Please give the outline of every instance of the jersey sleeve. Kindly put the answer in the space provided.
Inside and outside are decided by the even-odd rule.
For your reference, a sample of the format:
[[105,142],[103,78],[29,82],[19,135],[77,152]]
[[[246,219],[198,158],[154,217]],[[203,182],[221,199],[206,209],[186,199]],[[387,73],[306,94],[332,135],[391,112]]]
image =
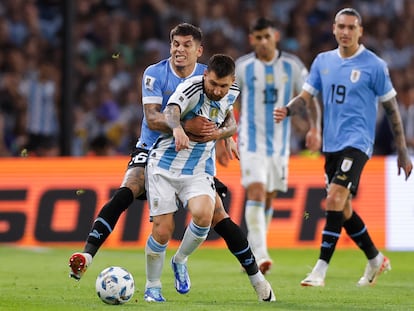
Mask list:
[[383,102],[388,100],[395,96],[397,94],[392,84],[387,65],[384,61],[380,61],[380,65],[377,68],[376,75],[374,83],[374,88],[380,102]]
[[185,91],[193,84],[187,80],[187,81],[180,83],[174,92],[170,97],[167,103],[167,105],[173,104],[177,104],[180,108],[181,112],[181,115],[185,114],[186,110],[190,103],[190,98],[186,95]]
[[155,66],[149,66],[144,72],[142,82],[142,104],[162,104],[163,97],[162,90],[162,75]]
[[320,75],[320,63],[321,59],[320,55],[318,55],[313,62],[308,76],[303,87],[303,89],[314,96],[315,96],[320,92],[322,91],[322,87]]
[[307,69],[303,63],[298,57],[296,60],[296,73],[294,83],[294,88],[296,93],[300,93],[309,74],[308,70]]

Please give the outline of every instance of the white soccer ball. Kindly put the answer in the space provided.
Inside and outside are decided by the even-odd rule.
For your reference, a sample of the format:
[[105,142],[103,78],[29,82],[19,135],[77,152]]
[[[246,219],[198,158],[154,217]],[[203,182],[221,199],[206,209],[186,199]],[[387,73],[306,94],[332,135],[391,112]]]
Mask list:
[[98,276],[96,280],[96,291],[99,298],[104,302],[108,304],[114,305],[123,304],[129,301],[132,297],[134,293],[135,287],[133,278],[131,274],[125,269],[121,267],[112,266],[103,270]]

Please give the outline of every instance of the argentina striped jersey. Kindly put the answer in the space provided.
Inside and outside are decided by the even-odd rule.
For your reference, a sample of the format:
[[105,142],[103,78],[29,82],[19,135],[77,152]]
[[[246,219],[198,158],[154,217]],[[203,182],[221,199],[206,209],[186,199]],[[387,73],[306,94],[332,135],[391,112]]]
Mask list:
[[[188,149],[179,151],[175,151],[175,141],[173,135],[162,134],[158,139],[150,153],[149,157],[154,164],[164,169],[176,172],[185,175],[193,175],[203,172],[215,176],[215,141],[211,141],[206,143],[199,143],[191,141]],[[202,116],[216,123],[217,127],[223,123],[229,111],[233,110],[233,105],[240,92],[239,88],[235,85],[232,85],[228,93],[219,101],[214,101],[209,99],[204,92],[203,85],[203,76],[196,76],[187,80],[178,86],[176,91],[169,99],[168,104],[176,104],[180,106],[182,120],[193,118],[195,116]]]
[[277,51],[278,54],[274,60],[266,63],[256,58],[255,53],[250,53],[239,58],[236,62],[236,81],[241,90],[241,103],[238,136],[239,148],[240,152],[249,152],[258,153],[269,156],[275,155],[288,157],[290,153],[290,119],[288,118],[277,125],[273,119],[273,111],[275,107],[281,107],[286,105],[295,94],[299,93],[307,76],[308,72],[303,63],[295,55],[285,52]]

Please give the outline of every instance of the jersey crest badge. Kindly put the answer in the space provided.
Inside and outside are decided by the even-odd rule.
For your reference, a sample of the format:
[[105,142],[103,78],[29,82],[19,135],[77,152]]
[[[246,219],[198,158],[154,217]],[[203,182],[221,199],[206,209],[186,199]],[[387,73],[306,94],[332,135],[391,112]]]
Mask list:
[[154,87],[154,84],[156,79],[154,77],[147,75],[144,77],[145,85],[144,83],[145,89],[147,89],[153,91]]
[[354,69],[351,71],[351,75],[350,79],[352,83],[356,83],[360,78],[361,72],[362,71]]

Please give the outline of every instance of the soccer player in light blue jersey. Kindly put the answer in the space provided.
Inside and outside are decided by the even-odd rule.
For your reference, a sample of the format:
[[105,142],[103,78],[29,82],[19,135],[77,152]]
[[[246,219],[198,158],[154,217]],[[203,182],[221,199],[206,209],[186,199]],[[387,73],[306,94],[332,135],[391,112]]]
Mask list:
[[[264,18],[259,18],[252,24],[249,35],[249,40],[254,51],[239,58],[236,62],[236,80],[242,92],[241,96],[238,138],[242,180],[242,184],[246,190],[245,220],[248,232],[248,239],[261,271],[265,273],[270,269],[273,262],[269,255],[267,247],[267,233],[273,214],[272,202],[278,191],[287,192],[288,166],[290,151],[291,124],[289,119],[276,125],[273,119],[273,111],[275,107],[283,107],[296,95],[300,92],[309,71],[295,55],[282,51],[276,47],[281,36],[272,21]],[[316,104],[315,109],[320,108]]]
[[[141,135],[132,154],[121,185],[112,198],[103,206],[93,224],[82,252],[76,252],[69,258],[70,276],[78,280],[82,277],[97,252],[114,228],[120,216],[136,198],[142,198],[145,194],[145,183],[144,172],[146,167],[149,150],[161,133],[170,130],[165,125],[163,111],[169,98],[179,84],[187,79],[204,73],[207,66],[196,61],[203,53],[202,40],[202,33],[199,28],[187,23],[182,23],[173,28],[170,33],[170,49],[171,57],[158,63],[151,65],[145,70],[142,81],[142,87],[144,110],[144,118],[141,131]],[[215,178],[216,202],[212,225],[214,229],[225,241],[229,249],[245,269],[260,301],[267,301],[273,294],[272,288],[258,268],[256,261],[250,248],[246,237],[242,231],[230,218],[224,209],[220,196],[226,193],[227,188]],[[196,117],[184,122],[184,128],[191,137],[200,141],[211,140],[211,135],[216,131],[216,124],[202,117]],[[156,236],[150,235],[146,245],[147,258],[164,254],[167,246],[163,241],[168,241],[172,236]],[[161,288],[146,286],[145,300],[158,302],[166,300],[161,295]],[[174,224],[173,218],[167,217],[158,217],[154,223],[157,228],[169,233],[169,227]],[[198,135],[190,135],[194,132]]]
[[[412,164],[407,149],[396,97],[396,92],[391,82],[386,63],[372,52],[358,42],[363,32],[361,16],[354,8],[344,8],[336,14],[332,30],[338,44],[338,49],[320,53],[313,62],[310,73],[301,93],[284,108],[279,108],[274,111],[275,122],[280,122],[288,115],[292,115],[314,96],[320,92],[323,100],[323,151],[325,155],[325,172],[327,184],[326,211],[326,223],[322,233],[322,239],[319,258],[310,274],[301,282],[301,286],[324,286],[327,269],[343,227],[350,237],[364,253],[368,260],[364,273],[357,283],[358,286],[374,285],[379,275],[391,269],[390,260],[376,248],[363,221],[352,208],[351,199],[357,192],[360,177],[365,164],[372,155],[374,141],[378,102],[382,103],[392,128],[398,155],[397,162],[399,175],[403,169],[406,181],[412,172]],[[318,133],[312,139],[318,140]]]

